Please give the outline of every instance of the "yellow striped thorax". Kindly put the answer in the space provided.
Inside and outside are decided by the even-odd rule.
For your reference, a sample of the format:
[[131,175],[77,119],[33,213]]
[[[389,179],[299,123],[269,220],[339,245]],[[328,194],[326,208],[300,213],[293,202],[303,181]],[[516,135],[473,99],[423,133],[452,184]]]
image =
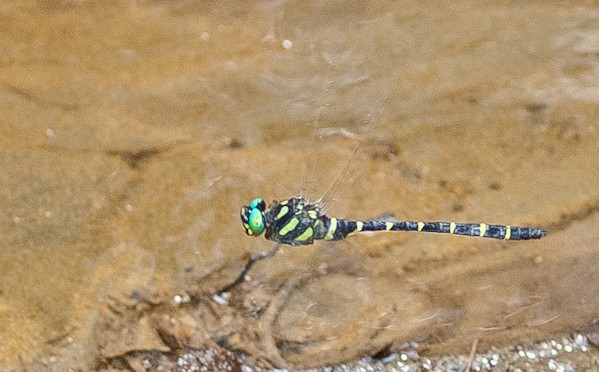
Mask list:
[[260,198],[254,198],[248,206],[243,206],[241,210],[241,218],[244,229],[247,235],[252,236],[258,236],[264,232],[265,228],[264,214],[266,207],[264,200]]

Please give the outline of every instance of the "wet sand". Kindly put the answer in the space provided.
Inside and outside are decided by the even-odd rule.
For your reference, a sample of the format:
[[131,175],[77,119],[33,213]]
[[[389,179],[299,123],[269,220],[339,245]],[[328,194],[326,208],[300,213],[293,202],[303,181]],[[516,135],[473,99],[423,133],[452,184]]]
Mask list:
[[[124,357],[142,349],[168,354],[186,347],[202,348],[214,343],[248,355],[253,364],[264,366],[314,367],[356,360],[418,340],[418,355],[467,354],[475,341],[479,351],[549,339],[592,328],[599,318],[599,104],[599,11],[593,3],[494,3],[450,2],[432,6],[416,2],[311,2],[179,2],[7,1],[0,5],[0,165],[0,367],[25,369],[118,368]],[[546,227],[550,235],[537,242],[510,242],[416,233],[376,234],[296,249],[287,247],[276,257],[256,265],[246,283],[232,291],[228,306],[214,303],[211,295],[235,278],[250,253],[272,249],[272,242],[245,237],[238,216],[239,208],[256,196],[280,200],[300,191],[315,200],[332,185],[326,208],[331,216],[365,219],[392,212],[397,219],[494,223]],[[597,352],[592,347],[585,365],[597,363]]]

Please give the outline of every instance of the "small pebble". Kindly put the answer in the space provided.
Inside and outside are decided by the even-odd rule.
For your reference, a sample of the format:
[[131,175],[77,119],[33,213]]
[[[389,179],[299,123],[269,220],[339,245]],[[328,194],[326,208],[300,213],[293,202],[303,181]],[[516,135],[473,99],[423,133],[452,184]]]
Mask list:
[[283,48],[288,50],[292,48],[293,46],[293,44],[291,40],[285,39],[282,43]]

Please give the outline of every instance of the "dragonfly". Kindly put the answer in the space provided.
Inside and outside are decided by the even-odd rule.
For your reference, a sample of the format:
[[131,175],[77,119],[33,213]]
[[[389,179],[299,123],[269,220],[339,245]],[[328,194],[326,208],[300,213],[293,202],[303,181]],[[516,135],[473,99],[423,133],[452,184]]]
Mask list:
[[[222,296],[245,280],[248,273],[256,262],[274,256],[284,246],[292,246],[296,247],[310,245],[320,240],[329,241],[338,241],[364,232],[426,232],[505,240],[525,240],[540,239],[548,233],[544,228],[488,224],[479,222],[475,223],[408,221],[390,221],[388,217],[365,220],[354,220],[328,216],[324,211],[322,202],[324,196],[312,203],[302,196],[295,196],[279,201],[273,200],[267,208],[264,198],[255,198],[240,209],[240,216],[244,232],[251,237],[264,236],[267,240],[277,243],[273,250],[252,254],[249,258],[236,280],[217,291],[213,298],[218,302],[226,303]],[[359,142],[346,164],[345,168],[349,167],[351,158],[355,155],[360,144]],[[338,182],[345,169],[338,176],[333,183]],[[330,193],[331,185],[325,195]]]
[[274,256],[284,245],[296,246],[309,245],[318,240],[334,241],[341,240],[356,234],[366,232],[380,232],[407,231],[437,233],[506,240],[524,240],[539,239],[547,235],[547,231],[541,228],[525,227],[479,223],[436,222],[414,221],[389,221],[388,219],[352,220],[326,216],[319,203],[310,203],[300,196],[280,201],[273,201],[266,209],[266,202],[261,198],[255,198],[247,205],[241,208],[240,217],[245,232],[248,236],[257,237],[263,235],[266,239],[278,243],[273,250],[251,255],[244,268],[235,281],[221,289],[215,296],[218,302],[222,302],[222,295],[244,281],[247,274],[255,262]]

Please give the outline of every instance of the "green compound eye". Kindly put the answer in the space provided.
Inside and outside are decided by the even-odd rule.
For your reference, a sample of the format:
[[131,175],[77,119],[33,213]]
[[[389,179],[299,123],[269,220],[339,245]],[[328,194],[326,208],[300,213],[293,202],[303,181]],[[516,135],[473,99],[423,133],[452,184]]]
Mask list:
[[256,198],[251,201],[249,205],[242,208],[241,213],[241,217],[243,225],[247,235],[253,236],[257,236],[261,234],[265,229],[264,218],[264,213],[266,206],[264,201],[260,198]]
[[263,212],[258,209],[254,208],[250,212],[248,224],[250,229],[255,235],[259,235],[263,232],[265,227],[262,213]]

